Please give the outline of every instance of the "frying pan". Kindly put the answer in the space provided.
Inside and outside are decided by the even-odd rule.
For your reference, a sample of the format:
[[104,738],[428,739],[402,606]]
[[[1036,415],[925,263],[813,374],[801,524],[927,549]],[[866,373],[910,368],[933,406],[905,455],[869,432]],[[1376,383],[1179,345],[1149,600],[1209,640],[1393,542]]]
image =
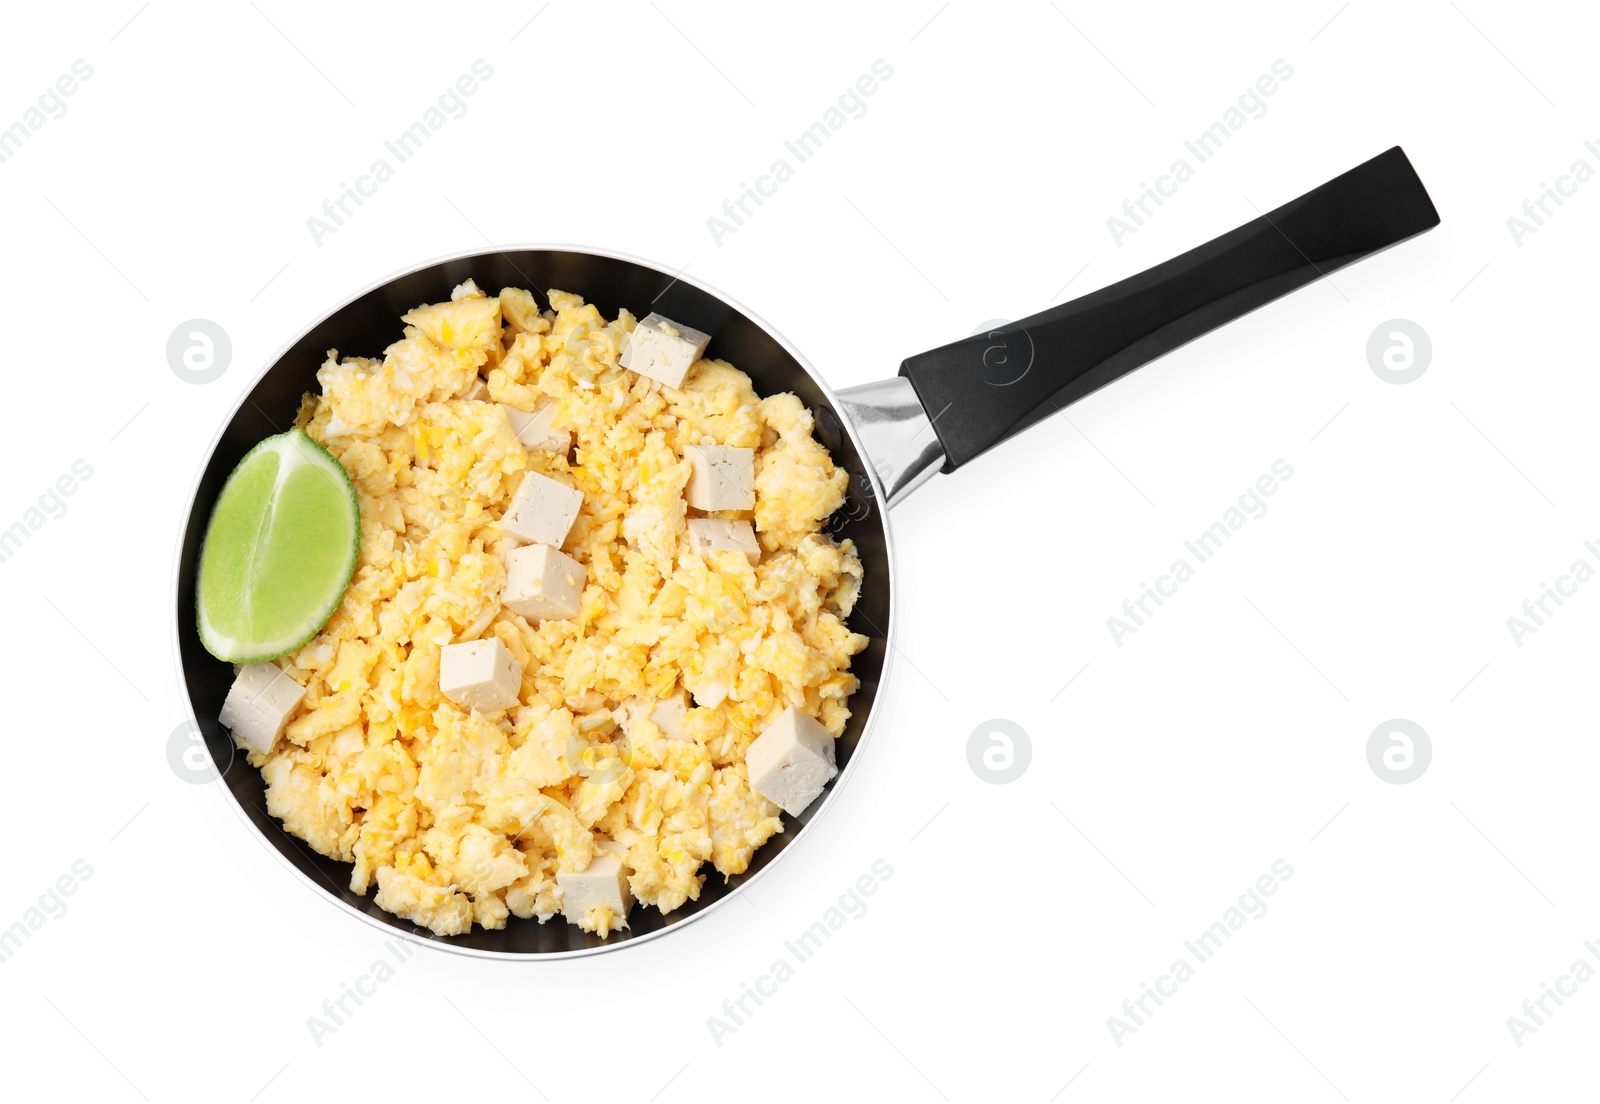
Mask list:
[[[635,945],[703,916],[764,875],[838,796],[877,712],[875,706],[893,651],[893,559],[887,510],[938,471],[948,472],[1100,387],[1206,332],[1337,269],[1437,225],[1440,219],[1406,156],[1398,146],[1249,223],[1152,269],[1021,321],[908,358],[895,379],[834,392],[792,346],[749,311],[695,281],[620,255],[568,248],[529,248],[460,255],[426,265],[369,288],[310,327],[280,353],[239,403],[214,443],[195,490],[177,565],[175,605],[177,648],[194,718],[223,783],[259,837],[307,883],[365,920],[408,938],[493,959],[568,957]],[[849,626],[870,640],[851,667],[861,683],[851,700],[853,715],[836,746],[839,774],[799,817],[783,816],[785,830],[757,851],[747,873],[725,881],[711,872],[699,897],[667,916],[641,905],[629,915],[630,927],[601,940],[556,917],[545,923],[511,918],[506,928],[443,938],[377,908],[372,898],[348,890],[349,866],[314,852],[267,814],[261,773],[248,767],[217,719],[234,671],[204,651],[195,628],[195,583],[201,539],[222,484],[248,449],[290,424],[328,349],[369,356],[392,342],[399,316],[418,304],[446,300],[452,287],[470,277],[487,290],[518,285],[541,295],[553,287],[579,294],[611,317],[624,307],[640,316],[653,310],[714,336],[708,352],[748,372],[759,395],[793,392],[813,411],[817,437],[851,478],[849,498],[828,524],[835,537],[855,541],[866,577]]]

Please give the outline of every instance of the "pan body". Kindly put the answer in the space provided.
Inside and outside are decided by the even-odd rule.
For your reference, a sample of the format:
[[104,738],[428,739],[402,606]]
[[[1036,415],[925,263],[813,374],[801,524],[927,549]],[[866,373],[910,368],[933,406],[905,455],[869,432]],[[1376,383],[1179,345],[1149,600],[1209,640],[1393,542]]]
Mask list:
[[[176,648],[194,719],[224,785],[253,832],[313,889],[352,914],[406,938],[472,955],[505,959],[570,957],[627,947],[662,935],[717,908],[761,876],[807,835],[807,828],[830,806],[860,752],[892,651],[892,548],[883,498],[866,455],[831,391],[792,347],[752,314],[707,288],[632,258],[573,248],[539,247],[453,256],[396,276],[358,295],[311,326],[280,353],[244,395],[215,440],[194,491],[176,567],[175,594]],[[476,929],[464,936],[440,937],[376,907],[372,897],[349,890],[350,865],[317,854],[267,813],[261,773],[248,765],[217,718],[234,673],[231,666],[206,653],[196,632],[194,587],[200,546],[213,504],[226,478],[246,452],[262,439],[290,427],[304,393],[317,390],[315,373],[332,347],[344,355],[376,356],[401,335],[400,315],[418,304],[447,300],[453,287],[470,277],[490,294],[504,287],[526,287],[546,306],[548,288],[573,292],[613,318],[622,307],[641,317],[653,310],[714,336],[707,355],[727,360],[749,374],[759,395],[794,392],[816,416],[816,436],[851,478],[849,498],[828,524],[836,539],[854,541],[864,565],[864,585],[849,626],[871,641],[851,666],[861,685],[849,701],[854,715],[836,746],[839,774],[798,819],[783,814],[784,830],[756,852],[748,872],[726,881],[707,863],[701,897],[666,915],[639,905],[629,916],[630,927],[601,940],[556,916],[545,923],[511,917],[503,930]]]

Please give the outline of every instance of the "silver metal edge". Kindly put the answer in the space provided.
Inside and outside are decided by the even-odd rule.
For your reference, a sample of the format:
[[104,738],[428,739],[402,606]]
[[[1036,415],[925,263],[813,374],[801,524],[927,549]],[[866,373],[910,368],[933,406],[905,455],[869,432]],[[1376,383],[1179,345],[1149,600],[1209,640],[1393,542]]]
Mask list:
[[[537,962],[567,960],[623,950],[650,943],[717,912],[778,865],[821,819],[853,773],[879,717],[881,701],[874,701],[851,759],[836,778],[811,818],[767,865],[721,899],[703,909],[654,932],[613,944],[569,951],[527,954],[481,950],[423,937],[372,917],[333,895],[293,864],[265,839],[230,790],[226,800],[260,846],[318,896],[339,910],[386,934],[420,946],[474,958],[503,962]],[[171,625],[171,647],[183,708],[197,733],[200,729],[184,677],[179,634],[182,611],[177,609],[184,535],[203,476],[223,434],[260,380],[283,356],[320,323],[368,293],[406,275],[445,262],[526,250],[543,250],[582,253],[640,264],[665,275],[670,271],[649,259],[618,251],[560,243],[519,243],[447,254],[400,269],[367,285],[313,320],[288,340],[252,375],[218,425],[192,476],[181,528],[176,535],[169,598],[174,615]],[[878,502],[889,501],[869,451],[837,395],[798,348],[763,319],[739,302],[705,283],[679,274],[674,281],[691,285],[733,307],[763,329],[790,353],[829,399],[866,466]],[[883,509],[883,524],[890,577],[890,609],[883,668],[879,677],[880,689],[887,684],[893,661],[897,606],[892,595],[896,561],[888,509]]]
[[866,457],[869,467],[887,488],[887,504],[891,509],[925,483],[943,467],[945,453],[928,414],[909,379],[896,376],[840,390],[838,394],[845,415],[868,445]]

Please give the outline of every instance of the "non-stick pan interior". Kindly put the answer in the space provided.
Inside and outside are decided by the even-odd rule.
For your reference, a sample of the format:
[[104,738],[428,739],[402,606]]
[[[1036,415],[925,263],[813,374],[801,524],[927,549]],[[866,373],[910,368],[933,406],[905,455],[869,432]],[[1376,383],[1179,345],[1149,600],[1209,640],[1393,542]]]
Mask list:
[[195,716],[224,783],[267,842],[320,888],[377,921],[430,940],[480,952],[531,955],[577,951],[625,943],[687,919],[728,895],[790,847],[824,800],[819,798],[800,818],[783,817],[785,830],[757,851],[748,872],[727,882],[707,863],[701,896],[667,916],[640,905],[629,916],[630,927],[602,941],[555,917],[546,923],[511,918],[506,928],[444,939],[383,911],[367,897],[348,890],[350,865],[323,857],[286,832],[266,811],[263,779],[239,756],[217,718],[232,677],[232,667],[208,655],[199,641],[193,616],[195,571],[206,522],[224,480],[245,452],[261,439],[290,427],[303,394],[316,389],[315,373],[332,347],[344,355],[377,356],[401,334],[400,314],[419,304],[447,299],[452,288],[469,277],[491,294],[505,287],[529,288],[546,307],[550,287],[578,294],[611,317],[624,307],[640,318],[652,310],[713,335],[708,355],[723,358],[750,374],[759,395],[794,391],[817,417],[817,436],[851,477],[851,495],[829,526],[838,538],[854,540],[864,563],[865,583],[850,626],[872,641],[851,665],[861,684],[850,702],[854,714],[836,749],[841,772],[854,754],[877,693],[885,659],[891,603],[889,554],[882,507],[874,501],[865,463],[825,395],[806,369],[761,325],[709,293],[671,275],[629,260],[565,250],[522,250],[456,258],[404,275],[355,299],[312,328],[269,369],[240,406],[206,465],[188,521],[179,568],[176,612],[182,665]]

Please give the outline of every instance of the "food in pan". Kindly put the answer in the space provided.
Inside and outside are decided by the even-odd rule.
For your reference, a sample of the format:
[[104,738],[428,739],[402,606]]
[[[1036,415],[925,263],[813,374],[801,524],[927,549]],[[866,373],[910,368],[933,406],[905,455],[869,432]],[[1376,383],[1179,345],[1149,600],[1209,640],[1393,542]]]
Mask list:
[[704,355],[710,336],[661,316],[607,318],[573,294],[550,290],[545,310],[524,290],[485,295],[468,280],[443,301],[404,314],[404,336],[375,360],[329,354],[294,431],[348,474],[359,509],[359,554],[348,589],[325,625],[281,658],[242,665],[221,717],[265,779],[268,811],[322,854],[352,863],[351,889],[441,936],[504,926],[509,916],[565,919],[602,937],[623,926],[635,902],[669,912],[698,897],[708,864],[725,877],[746,871],[755,850],[782,829],[781,812],[801,813],[835,773],[834,744],[850,715],[851,659],[868,641],[846,625],[863,579],[856,548],[823,530],[844,497],[848,478],[812,436],[812,415],[792,393],[758,397],[744,372]]

